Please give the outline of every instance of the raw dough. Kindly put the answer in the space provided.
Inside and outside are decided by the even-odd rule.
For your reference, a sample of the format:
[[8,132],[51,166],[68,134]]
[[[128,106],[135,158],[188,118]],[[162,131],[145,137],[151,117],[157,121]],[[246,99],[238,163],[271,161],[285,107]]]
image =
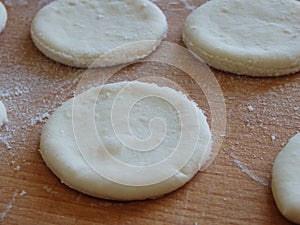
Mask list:
[[300,224],[300,175],[299,177],[300,169],[300,133],[293,137],[278,155],[275,161],[273,166],[272,181],[272,190],[275,201],[280,211],[286,218],[295,223]]
[[68,186],[84,193],[97,197],[114,200],[140,200],[159,197],[180,187],[190,180],[208,160],[211,149],[211,134],[205,117],[197,105],[181,93],[166,87],[160,87],[155,84],[136,82],[124,82],[95,87],[64,103],[51,117],[47,122],[42,132],[40,147],[41,154],[48,167]]
[[0,1],[0,33],[3,31],[6,25],[7,19],[7,12],[5,7]]
[[166,36],[167,26],[167,22],[165,17],[161,10],[154,4],[147,0],[113,0],[109,1],[105,0],[57,0],[52,2],[40,10],[35,17],[32,23],[31,34],[33,41],[38,49],[48,57],[63,64],[76,67],[104,67],[117,65],[134,61],[144,57],[151,53],[159,44],[162,39]]
[[185,44],[194,54],[198,56],[211,66],[229,72],[253,76],[278,76],[296,72],[300,70],[300,3],[294,0],[259,0],[255,1],[247,0],[211,0],[201,6],[188,16],[183,33],[183,39]]
[[4,104],[0,101],[0,127],[4,125],[4,124],[8,122],[7,114],[6,109]]

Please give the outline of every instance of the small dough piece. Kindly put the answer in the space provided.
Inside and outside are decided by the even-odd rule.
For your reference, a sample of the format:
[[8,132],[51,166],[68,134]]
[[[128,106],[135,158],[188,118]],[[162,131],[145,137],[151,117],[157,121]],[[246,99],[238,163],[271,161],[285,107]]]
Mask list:
[[5,106],[2,102],[1,100],[0,103],[0,127],[4,125],[4,124],[8,122],[7,114]]
[[60,0],[56,0],[47,5],[39,11],[32,22],[31,31],[31,36],[34,43],[39,50],[51,59],[66,65],[85,68],[90,67],[105,67],[132,62],[145,57],[157,48],[160,42],[166,35],[168,25],[165,17],[161,10],[154,4],[147,0]]
[[[113,200],[140,200],[160,197],[179,188],[191,179],[208,160],[211,149],[211,133],[205,117],[201,110],[183,94],[167,87],[160,87],[155,84],[135,81],[110,84],[93,88],[64,103],[58,108],[47,122],[42,131],[40,146],[41,155],[49,168],[67,185],[72,188],[92,196]],[[109,158],[104,151],[109,152],[113,157]],[[180,162],[183,158],[187,158],[184,163]]]
[[254,1],[248,0],[211,0],[202,5],[189,15],[186,21],[183,32],[183,39],[185,44],[195,55],[199,57],[212,67],[229,72],[244,75],[264,77],[284,75],[300,71],[300,3],[295,0],[258,0]]
[[7,19],[7,12],[5,6],[4,7],[3,3],[0,2],[0,33],[3,31],[6,25]]
[[273,166],[272,179],[272,190],[275,201],[281,213],[289,220],[295,223],[300,224],[300,178],[299,174],[300,172],[300,133],[290,139],[288,143],[277,156]]

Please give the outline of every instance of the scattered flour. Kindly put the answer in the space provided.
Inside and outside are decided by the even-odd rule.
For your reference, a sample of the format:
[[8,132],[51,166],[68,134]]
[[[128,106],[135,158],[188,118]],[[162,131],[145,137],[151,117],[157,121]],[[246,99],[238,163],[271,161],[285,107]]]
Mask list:
[[6,0],[4,1],[5,5],[11,6],[10,7],[19,5],[22,6],[27,5],[28,3],[28,1],[26,0]]
[[[0,68],[0,82],[7,84],[0,95],[1,99],[5,101],[7,112],[14,117],[5,127],[1,129],[0,136],[0,145],[3,144],[8,149],[15,151],[20,147],[14,144],[18,144],[25,143],[28,135],[31,131],[33,126],[44,123],[46,119],[50,117],[50,113],[54,111],[62,102],[71,97],[70,95],[75,88],[80,76],[71,70],[70,74],[64,76],[62,71],[52,71],[57,74],[55,77],[47,77],[47,71],[42,68],[29,72],[26,67],[26,66],[14,65],[4,68]],[[51,93],[47,91],[51,89]],[[29,74],[31,75],[23,76]]]
[[43,189],[47,191],[48,193],[52,195],[56,195],[58,193],[52,189],[52,188],[47,185],[46,185],[42,187],[44,188]]
[[255,174],[250,170],[248,168],[245,164],[239,161],[236,155],[232,152],[231,151],[230,155],[234,160],[234,164],[242,169],[242,173],[243,172],[249,176],[251,178],[257,182],[264,186],[269,186],[269,182],[266,180],[260,177]]
[[18,194],[18,190],[16,190],[13,195],[11,199],[7,205],[6,206],[3,212],[1,213],[0,214],[0,221],[3,221],[7,214],[13,206],[15,202],[17,194]]
[[3,101],[0,101],[0,126],[1,128],[4,124],[8,123],[8,121],[6,109],[5,105],[1,102]]
[[16,172],[20,171],[21,167],[18,165],[12,169]]
[[27,195],[27,192],[23,189],[19,194],[19,196],[22,196]]
[[252,106],[251,105],[247,106],[247,107],[250,112],[255,110],[256,109]]
[[36,124],[37,123],[41,123],[45,122],[45,119],[48,119],[50,116],[51,115],[47,112],[46,112],[42,114],[41,113],[37,113],[37,116],[33,118],[30,119],[30,125],[32,126]]
[[196,9],[197,7],[190,3],[189,4],[189,0],[180,0],[180,2],[184,4],[185,8],[185,9],[192,10]]
[[2,134],[0,131],[0,143],[4,144],[4,145],[7,149],[11,149],[12,147],[9,142],[9,139],[13,136],[9,134]]

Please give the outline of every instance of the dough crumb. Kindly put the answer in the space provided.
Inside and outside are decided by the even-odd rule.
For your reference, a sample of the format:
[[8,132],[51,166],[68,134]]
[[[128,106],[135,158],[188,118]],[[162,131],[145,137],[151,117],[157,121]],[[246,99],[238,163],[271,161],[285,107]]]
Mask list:
[[19,171],[21,167],[18,165],[14,168],[12,169],[16,172],[18,172]]
[[0,101],[0,127],[1,127],[7,123],[8,123],[7,113],[5,105]]
[[23,189],[19,194],[19,196],[23,196],[27,194],[27,192]]
[[255,110],[256,109],[252,106],[250,105],[249,104],[248,109],[250,112]]

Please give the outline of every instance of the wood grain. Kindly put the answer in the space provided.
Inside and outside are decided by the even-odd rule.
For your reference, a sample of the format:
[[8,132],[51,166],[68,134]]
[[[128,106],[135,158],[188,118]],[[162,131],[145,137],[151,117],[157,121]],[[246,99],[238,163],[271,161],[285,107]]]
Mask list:
[[[63,101],[69,99],[76,88],[76,76],[84,71],[63,66],[44,57],[34,46],[30,38],[30,24],[35,13],[49,1],[8,0],[4,2],[7,8],[9,17],[7,27],[0,36],[0,75],[1,99],[7,107],[10,121],[6,129],[2,129],[0,135],[0,224],[18,224],[191,224],[239,224],[280,225],[291,224],[280,215],[273,200],[270,188],[271,170],[274,159],[285,143],[300,129],[300,97],[299,93],[300,83],[300,74],[274,78],[252,78],[234,75],[215,70],[213,71],[223,91],[227,109],[226,114],[227,121],[225,138],[217,158],[205,172],[198,173],[191,182],[180,189],[160,199],[127,203],[106,201],[87,196],[73,190],[60,183],[43,162],[38,151],[40,132],[45,120]],[[209,107],[203,94],[198,92],[199,87],[185,74],[172,68],[144,63],[133,65],[111,78],[111,82],[129,79],[136,79],[151,74],[173,80],[181,86],[210,116]],[[188,6],[200,6],[205,1],[185,1],[190,4],[185,6],[184,1],[156,1],[167,16],[169,24],[168,41],[182,45],[181,32],[186,17],[191,11]]]

